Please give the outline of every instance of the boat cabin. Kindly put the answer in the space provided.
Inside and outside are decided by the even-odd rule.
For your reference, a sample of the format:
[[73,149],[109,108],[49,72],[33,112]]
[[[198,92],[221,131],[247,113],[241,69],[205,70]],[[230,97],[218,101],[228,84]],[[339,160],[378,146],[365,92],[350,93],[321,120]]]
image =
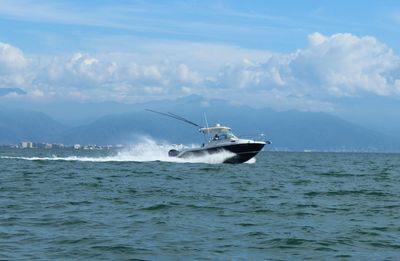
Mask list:
[[216,141],[229,140],[234,140],[238,139],[232,132],[231,128],[223,126],[219,125],[221,124],[215,124],[217,125],[213,127],[203,128],[199,129],[199,131],[203,133],[211,136],[210,142]]

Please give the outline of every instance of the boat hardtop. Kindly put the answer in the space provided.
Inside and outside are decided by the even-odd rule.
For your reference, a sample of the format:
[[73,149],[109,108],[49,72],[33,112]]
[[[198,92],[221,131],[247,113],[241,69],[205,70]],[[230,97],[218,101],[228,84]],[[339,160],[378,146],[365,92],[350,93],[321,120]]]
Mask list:
[[199,131],[205,134],[226,133],[231,133],[231,128],[223,126],[219,125],[221,124],[216,124],[216,126],[212,127],[210,127],[200,128]]

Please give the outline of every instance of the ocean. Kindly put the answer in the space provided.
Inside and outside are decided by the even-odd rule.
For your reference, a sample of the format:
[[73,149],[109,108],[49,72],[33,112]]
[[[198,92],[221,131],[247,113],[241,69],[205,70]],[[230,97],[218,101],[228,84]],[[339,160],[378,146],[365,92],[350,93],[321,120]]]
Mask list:
[[400,154],[340,153],[261,152],[253,162],[237,165],[219,164],[224,155],[194,160],[169,162],[165,153],[167,149],[149,142],[132,146],[121,151],[90,151],[67,149],[0,149],[0,260],[400,260]]

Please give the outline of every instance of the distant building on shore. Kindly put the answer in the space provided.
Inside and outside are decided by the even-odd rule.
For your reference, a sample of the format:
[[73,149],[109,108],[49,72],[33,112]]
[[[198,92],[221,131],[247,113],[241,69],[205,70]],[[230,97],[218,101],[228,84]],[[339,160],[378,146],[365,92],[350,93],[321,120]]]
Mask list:
[[33,148],[33,142],[27,141],[23,141],[22,143],[21,141],[20,147],[23,148]]
[[65,148],[65,145],[63,144],[52,144],[52,148],[56,148],[59,149]]

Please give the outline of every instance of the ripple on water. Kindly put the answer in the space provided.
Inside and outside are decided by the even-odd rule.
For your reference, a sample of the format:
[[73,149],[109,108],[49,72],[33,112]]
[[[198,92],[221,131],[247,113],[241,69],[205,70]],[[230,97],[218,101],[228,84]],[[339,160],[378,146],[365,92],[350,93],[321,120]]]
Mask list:
[[[321,153],[262,153],[254,164],[233,165],[193,163],[149,162],[113,162],[77,161],[76,157],[96,158],[108,156],[95,151],[85,152],[62,151],[57,157],[64,158],[75,157],[75,161],[41,160],[28,160],[0,157],[0,259],[11,260],[73,260],[156,260],[160,259],[235,260],[324,260],[345,259],[400,260],[399,228],[400,155]],[[22,150],[4,151],[0,150],[0,155],[22,157],[54,157],[45,150]]]

